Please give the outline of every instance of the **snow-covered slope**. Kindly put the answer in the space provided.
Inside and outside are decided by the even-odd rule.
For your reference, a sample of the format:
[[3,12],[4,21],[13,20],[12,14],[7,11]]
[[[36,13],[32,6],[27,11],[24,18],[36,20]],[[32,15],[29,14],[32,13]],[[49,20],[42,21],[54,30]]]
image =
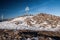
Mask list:
[[60,29],[60,20],[59,22],[60,18],[60,17],[48,14],[37,14],[39,15],[30,16],[26,16],[22,17],[24,16],[16,18],[15,18],[10,21],[8,21],[0,22],[0,29],[7,29],[12,30],[10,29],[23,30],[28,30],[41,31],[59,31]]

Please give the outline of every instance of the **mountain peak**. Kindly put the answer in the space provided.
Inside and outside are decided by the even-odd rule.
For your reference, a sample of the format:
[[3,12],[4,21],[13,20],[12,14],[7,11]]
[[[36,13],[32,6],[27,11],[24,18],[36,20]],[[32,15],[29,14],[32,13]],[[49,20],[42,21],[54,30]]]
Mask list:
[[[21,16],[13,19],[9,21],[0,22],[0,29],[11,29],[24,30],[29,30],[42,31],[59,31],[60,29],[60,20],[59,22],[60,18],[59,16],[57,16],[53,15],[44,13],[39,13],[41,14],[34,15],[30,15],[26,16],[28,15],[24,16]],[[2,26],[3,26],[3,27],[2,28]]]

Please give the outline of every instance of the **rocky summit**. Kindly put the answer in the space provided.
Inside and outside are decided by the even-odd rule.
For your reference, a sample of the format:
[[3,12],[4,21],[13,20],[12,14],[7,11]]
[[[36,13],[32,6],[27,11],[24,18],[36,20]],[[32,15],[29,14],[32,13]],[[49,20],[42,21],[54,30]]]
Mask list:
[[58,16],[53,15],[44,13],[39,13],[41,14],[31,15],[26,15],[17,17],[10,20],[8,20],[0,22],[0,40],[60,40],[60,17]]

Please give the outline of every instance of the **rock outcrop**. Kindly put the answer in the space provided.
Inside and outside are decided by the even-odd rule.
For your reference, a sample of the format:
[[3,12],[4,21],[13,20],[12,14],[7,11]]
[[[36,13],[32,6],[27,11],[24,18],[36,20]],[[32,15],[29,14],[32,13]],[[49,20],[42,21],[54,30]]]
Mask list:
[[28,16],[23,16],[9,20],[9,21],[0,22],[0,40],[35,40],[33,39],[38,40],[60,40],[60,17],[58,16],[53,15],[49,14],[45,14],[41,13],[40,14]]

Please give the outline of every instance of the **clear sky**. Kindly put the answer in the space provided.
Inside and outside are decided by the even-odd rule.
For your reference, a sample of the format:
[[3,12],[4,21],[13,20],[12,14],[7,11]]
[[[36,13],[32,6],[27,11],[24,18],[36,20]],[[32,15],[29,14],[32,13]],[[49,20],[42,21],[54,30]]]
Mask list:
[[40,12],[45,13],[46,13],[55,15],[60,16],[60,0],[0,0],[0,18],[3,13],[5,19],[6,18],[10,18],[19,16],[24,15],[26,6],[27,6],[31,9],[29,9],[29,14],[33,14],[42,13]]

